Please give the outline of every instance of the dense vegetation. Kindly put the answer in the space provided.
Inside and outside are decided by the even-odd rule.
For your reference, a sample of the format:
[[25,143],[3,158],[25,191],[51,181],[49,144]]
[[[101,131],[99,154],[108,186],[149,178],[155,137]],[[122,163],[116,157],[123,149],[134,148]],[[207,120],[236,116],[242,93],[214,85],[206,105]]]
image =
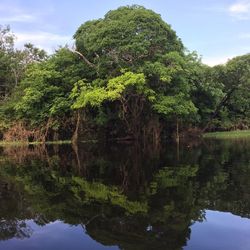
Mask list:
[[227,64],[211,67],[204,65],[196,54],[188,52],[176,34],[168,24],[163,21],[159,15],[140,6],[123,7],[109,12],[101,19],[86,22],[80,26],[74,35],[75,43],[74,50],[67,46],[59,48],[54,54],[49,56],[43,51],[28,43],[23,50],[15,49],[13,35],[8,27],[0,27],[0,95],[1,99],[0,108],[0,133],[3,140],[38,140],[42,141],[73,138],[74,141],[90,138],[121,139],[146,139],[157,144],[162,136],[178,135],[188,131],[247,129],[250,125],[250,53],[230,60]]

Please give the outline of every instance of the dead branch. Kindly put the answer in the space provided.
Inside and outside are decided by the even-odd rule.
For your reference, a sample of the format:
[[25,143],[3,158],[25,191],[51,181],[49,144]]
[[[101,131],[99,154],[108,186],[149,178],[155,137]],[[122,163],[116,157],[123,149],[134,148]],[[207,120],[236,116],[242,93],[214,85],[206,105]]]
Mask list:
[[76,50],[73,50],[71,49],[72,52],[80,56],[81,59],[83,59],[83,61],[91,67],[93,68],[97,68],[95,64],[91,63],[83,54]]

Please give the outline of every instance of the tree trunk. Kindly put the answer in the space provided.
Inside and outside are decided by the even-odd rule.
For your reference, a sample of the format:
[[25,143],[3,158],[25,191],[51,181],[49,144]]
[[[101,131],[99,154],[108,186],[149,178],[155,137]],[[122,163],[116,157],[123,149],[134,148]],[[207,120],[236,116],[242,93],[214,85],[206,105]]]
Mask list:
[[12,71],[14,75],[15,83],[15,88],[18,84],[18,77],[15,69],[11,68]]
[[72,137],[72,142],[73,144],[77,144],[79,137],[79,130],[81,119],[81,117],[80,110],[77,111],[77,116],[76,127],[74,133]]
[[177,116],[176,121],[176,142],[179,143],[179,121]]

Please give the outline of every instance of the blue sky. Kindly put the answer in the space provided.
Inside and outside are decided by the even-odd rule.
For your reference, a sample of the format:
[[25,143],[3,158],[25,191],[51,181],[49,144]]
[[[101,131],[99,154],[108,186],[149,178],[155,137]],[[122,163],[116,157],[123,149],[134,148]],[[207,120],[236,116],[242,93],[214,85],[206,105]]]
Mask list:
[[224,63],[229,58],[250,52],[250,0],[143,0],[38,0],[0,0],[0,25],[10,24],[12,30],[16,35],[17,39],[16,44],[20,47],[26,42],[30,42],[51,52],[60,45],[69,44],[73,43],[72,36],[78,27],[84,22],[91,19],[95,19],[103,17],[105,13],[111,9],[115,9],[120,6],[135,4],[139,4],[151,9],[160,14],[165,21],[170,24],[177,34],[182,40],[185,46],[191,51],[196,50],[202,57],[204,62],[210,65],[214,65],[220,63]]

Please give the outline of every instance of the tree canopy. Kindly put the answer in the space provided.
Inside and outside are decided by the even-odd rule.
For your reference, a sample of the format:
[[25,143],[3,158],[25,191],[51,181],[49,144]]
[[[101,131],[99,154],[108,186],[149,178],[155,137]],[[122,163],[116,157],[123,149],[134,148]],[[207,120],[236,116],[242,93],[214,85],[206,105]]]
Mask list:
[[1,134],[6,138],[5,134],[16,134],[15,124],[24,127],[25,132],[37,128],[44,135],[44,139],[61,138],[96,138],[100,136],[107,138],[146,138],[157,143],[162,135],[169,136],[183,132],[193,127],[205,130],[248,128],[250,123],[249,104],[250,55],[248,54],[234,58],[224,65],[210,67],[203,64],[195,52],[189,53],[170,25],[163,21],[160,15],[141,6],[135,5],[118,8],[109,12],[102,18],[86,22],[81,25],[74,34],[75,46],[71,48],[67,46],[61,47],[49,56],[43,51],[28,43],[22,50],[14,47],[15,37],[8,27],[0,27],[0,88],[1,96],[0,113],[3,121],[0,125]]

